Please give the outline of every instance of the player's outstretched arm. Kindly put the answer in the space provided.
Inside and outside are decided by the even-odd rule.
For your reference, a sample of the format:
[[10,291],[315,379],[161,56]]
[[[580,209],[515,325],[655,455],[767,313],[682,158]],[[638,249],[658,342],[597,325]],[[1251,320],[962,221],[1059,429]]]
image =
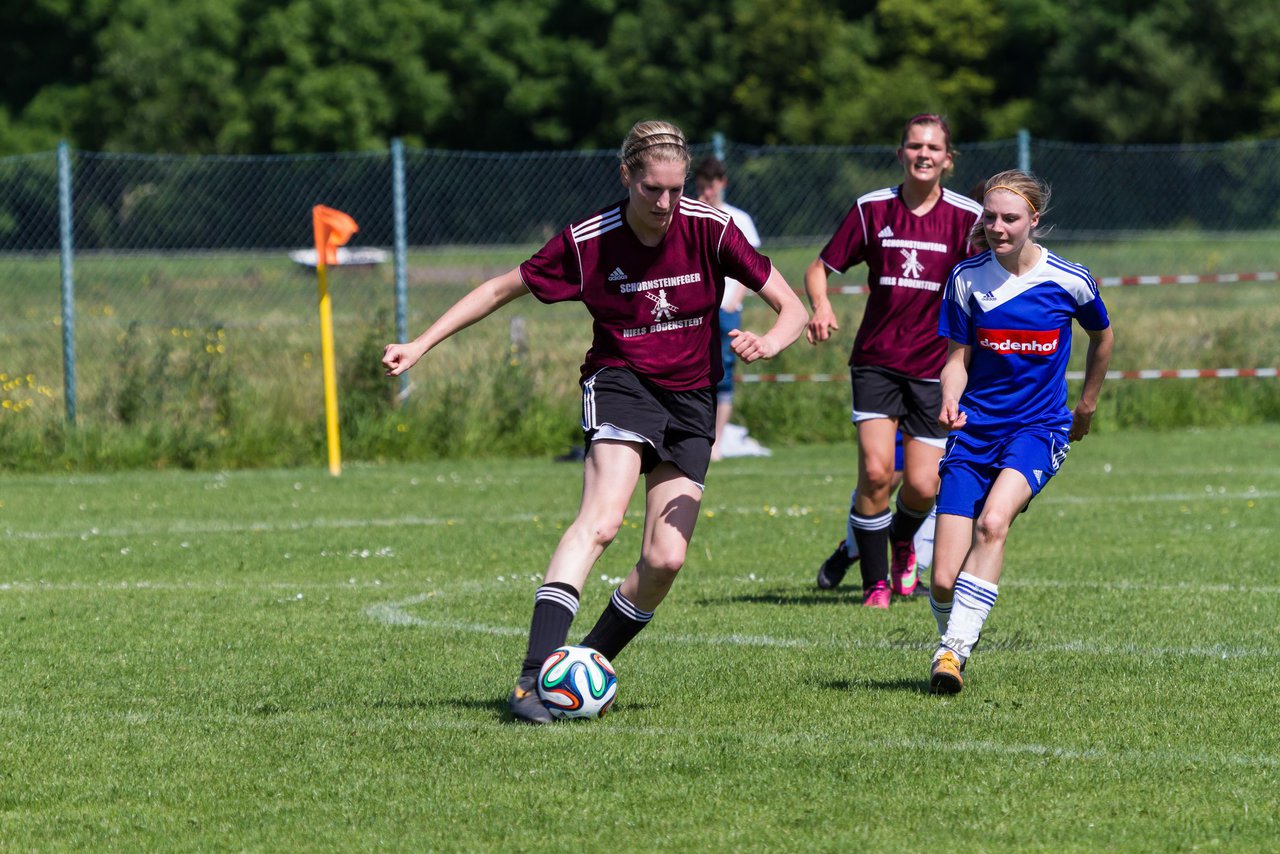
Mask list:
[[1114,342],[1113,329],[1109,326],[1099,331],[1085,330],[1090,339],[1086,356],[1085,375],[1080,398],[1073,412],[1073,420],[1069,435],[1071,441],[1079,440],[1089,433],[1093,414],[1096,410],[1099,396],[1110,363]]
[[447,310],[425,331],[411,342],[390,344],[386,346],[382,360],[387,376],[397,376],[408,370],[435,346],[452,335],[484,318],[503,306],[528,292],[517,267],[508,272],[488,280],[475,288]]
[[731,346],[735,354],[746,363],[772,358],[797,340],[808,322],[808,314],[801,302],[784,278],[775,267],[771,271],[768,279],[758,295],[779,315],[768,332],[763,335],[741,330],[730,330]]
[[959,402],[968,383],[968,368],[972,347],[948,340],[948,353],[946,362],[941,373],[941,387],[942,407],[937,420],[950,430],[960,430],[967,422],[967,414],[961,410]]
[[814,260],[805,271],[805,289],[813,314],[807,325],[806,338],[810,344],[816,344],[829,338],[832,331],[840,328],[836,317],[828,299],[828,270],[825,263],[820,258]]

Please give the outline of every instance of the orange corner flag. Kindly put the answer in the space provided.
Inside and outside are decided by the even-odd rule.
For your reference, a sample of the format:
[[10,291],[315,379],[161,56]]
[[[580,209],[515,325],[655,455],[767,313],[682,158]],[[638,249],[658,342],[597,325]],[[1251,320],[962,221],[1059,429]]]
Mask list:
[[352,217],[338,210],[321,205],[316,205],[312,209],[314,237],[317,254],[317,264],[332,265],[337,264],[337,248],[347,243],[351,236],[358,231],[358,225]]

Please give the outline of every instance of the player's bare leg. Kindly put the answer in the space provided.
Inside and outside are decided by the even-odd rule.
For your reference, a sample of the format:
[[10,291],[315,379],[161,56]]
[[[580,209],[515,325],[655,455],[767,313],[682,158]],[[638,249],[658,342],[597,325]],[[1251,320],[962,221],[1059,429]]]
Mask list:
[[640,447],[635,443],[605,440],[593,442],[584,462],[583,491],[578,516],[561,537],[545,575],[543,584],[536,593],[526,655],[517,684],[510,698],[510,709],[517,719],[533,723],[547,723],[552,718],[536,695],[535,682],[542,663],[553,650],[565,643],[579,604],[580,593],[594,564],[617,535],[640,472],[641,460]]
[[711,456],[711,461],[718,461],[722,459],[722,446],[725,428],[729,422],[733,410],[732,400],[717,402],[715,420],[715,440],[712,447]]
[[863,605],[876,608],[887,608],[889,604],[889,563],[888,559],[889,527],[893,518],[888,508],[895,472],[894,456],[898,424],[895,419],[874,418],[857,422],[859,469],[857,488],[850,517],[860,557],[860,566],[863,584]]
[[939,514],[936,521],[934,552],[934,559],[930,577],[930,603],[937,625],[939,640],[945,634],[947,623],[951,613],[955,581],[972,546],[974,524],[972,519],[952,514]]
[[[931,667],[930,688],[936,693],[957,693],[963,685],[960,675],[980,638],[982,627],[997,599],[1008,533],[1013,521],[1032,497],[1031,487],[1021,473],[1012,469],[1005,469],[998,474],[985,500],[982,511],[973,523],[971,545],[958,572],[954,574],[950,554],[944,571],[949,578],[953,595],[950,614]],[[938,518],[938,535],[951,537],[951,526],[943,521],[960,518],[947,515]],[[939,561],[935,559],[935,576],[939,571]],[[938,590],[945,579],[939,579]]]
[[902,483],[897,495],[896,504],[890,527],[890,546],[892,553],[890,574],[891,588],[896,595],[909,596],[915,592],[917,581],[917,564],[913,540],[920,527],[928,517],[935,501],[939,482],[938,467],[943,451],[942,447],[904,434],[903,441],[903,464]]
[[997,477],[974,526],[974,544],[965,562],[964,571],[992,584],[997,584],[1002,573],[1005,547],[1009,530],[1013,522],[1032,497],[1031,488],[1022,474],[1012,469],[1003,469]]
[[622,584],[623,593],[639,607],[652,611],[665,597],[684,563],[697,519],[702,498],[702,489],[673,465],[663,463],[647,476],[646,511],[641,557],[633,573]]
[[641,461],[641,446],[637,443],[613,440],[593,441],[584,461],[583,490],[578,515],[562,536],[545,574],[544,583],[564,583],[580,591],[596,562],[616,537],[640,475]]
[[604,612],[582,643],[598,650],[611,660],[648,624],[656,608],[667,595],[684,563],[699,511],[702,495],[700,487],[671,464],[664,462],[646,476],[646,510],[640,560],[615,592]]

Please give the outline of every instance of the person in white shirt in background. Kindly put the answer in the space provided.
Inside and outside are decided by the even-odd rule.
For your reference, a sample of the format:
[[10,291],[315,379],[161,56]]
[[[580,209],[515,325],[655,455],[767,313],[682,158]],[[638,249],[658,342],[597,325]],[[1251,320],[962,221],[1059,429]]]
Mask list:
[[[725,375],[716,388],[716,431],[711,460],[720,460],[725,448],[725,432],[732,412],[734,389],[734,355],[730,345],[730,332],[739,328],[746,289],[740,282],[726,277],[724,296],[721,303],[719,315],[721,348]],[[727,173],[724,162],[710,155],[699,162],[695,171],[695,183],[699,200],[729,214],[752,247],[759,248],[761,241],[752,217],[744,211],[727,203],[724,198],[728,184]]]

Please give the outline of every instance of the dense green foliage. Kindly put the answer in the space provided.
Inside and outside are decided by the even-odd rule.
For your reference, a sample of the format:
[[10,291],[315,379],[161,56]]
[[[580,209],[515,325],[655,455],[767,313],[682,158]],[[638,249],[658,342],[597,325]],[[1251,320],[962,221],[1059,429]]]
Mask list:
[[[0,657],[0,748],[4,755],[2,845],[6,851],[297,851],[923,852],[1274,851],[1280,834],[1279,744],[1275,556],[1280,553],[1280,473],[1274,427],[1090,435],[1012,530],[999,597],[958,697],[923,693],[934,623],[922,598],[870,614],[859,607],[856,582],[826,594],[813,589],[813,571],[843,533],[853,454],[828,448],[780,449],[772,459],[728,460],[712,468],[689,562],[650,626],[617,658],[620,698],[604,720],[534,729],[509,723],[504,704],[524,649],[534,589],[580,495],[581,467],[542,460],[354,466],[335,479],[318,466],[293,471],[6,476],[0,500]],[[585,634],[639,550],[639,502],[586,587],[570,638]]]
[[1280,5],[1232,0],[893,0],[363,0],[9,0],[0,45],[0,155],[50,149],[61,137],[86,150],[198,153],[277,153],[382,149],[394,136],[418,146],[480,151],[614,146],[636,118],[660,116],[677,120],[698,140],[720,131],[741,142],[807,144],[894,141],[904,115],[924,110],[947,112],[962,139],[1006,138],[1021,126],[1042,137],[1085,142],[1190,142],[1280,134]]

